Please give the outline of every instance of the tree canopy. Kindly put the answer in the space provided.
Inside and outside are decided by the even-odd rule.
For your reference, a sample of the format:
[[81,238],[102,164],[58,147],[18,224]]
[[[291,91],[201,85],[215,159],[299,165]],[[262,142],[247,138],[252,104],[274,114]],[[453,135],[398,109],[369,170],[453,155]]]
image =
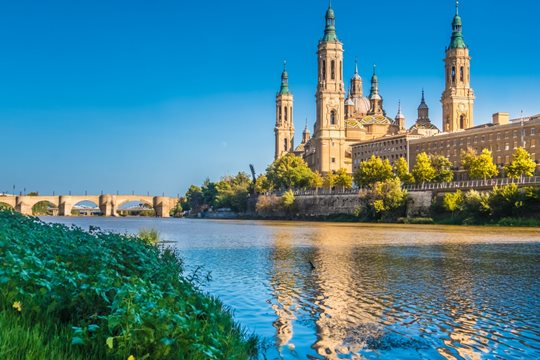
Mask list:
[[340,188],[343,189],[348,189],[352,188],[353,180],[352,176],[348,174],[347,170],[343,168],[341,168],[336,171],[334,175],[335,177],[335,183],[334,181],[335,186]]
[[274,161],[267,169],[267,179],[273,184],[274,188],[281,189],[308,188],[313,182],[314,173],[303,159],[293,154],[289,153]]
[[389,179],[394,177],[392,166],[388,160],[389,159],[383,160],[379,157],[372,155],[370,159],[361,162],[357,170],[354,174],[354,179],[355,183],[359,186],[364,186],[371,185],[377,182],[382,182]]
[[437,174],[436,170],[433,166],[430,157],[424,152],[417,154],[416,162],[413,168],[412,173],[416,182],[424,183],[425,182],[430,182],[434,180]]
[[403,183],[408,184],[413,184],[415,181],[414,177],[409,171],[409,166],[406,159],[402,157],[399,158],[399,159],[395,161],[394,166],[394,172],[395,174]]
[[461,164],[467,171],[469,178],[474,179],[484,179],[492,178],[498,175],[499,171],[493,161],[492,152],[487,149],[483,149],[480,155],[477,155],[475,150],[470,148],[466,151],[462,151],[461,156]]
[[452,169],[452,164],[448,158],[442,155],[431,155],[430,160],[432,165],[435,170],[435,176],[433,180],[436,182],[448,182],[452,181],[454,177],[454,173]]
[[505,172],[508,177],[515,178],[519,178],[523,176],[533,176],[536,167],[536,163],[532,159],[530,154],[523,147],[518,147],[513,154],[511,163],[505,166]]

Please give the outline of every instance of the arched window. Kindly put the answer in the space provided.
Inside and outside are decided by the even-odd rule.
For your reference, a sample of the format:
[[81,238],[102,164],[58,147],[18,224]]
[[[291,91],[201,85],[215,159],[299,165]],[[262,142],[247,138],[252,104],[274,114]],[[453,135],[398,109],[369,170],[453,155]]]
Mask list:
[[336,121],[336,114],[334,110],[332,112],[331,110],[330,117],[330,123],[331,125],[335,125]]
[[465,127],[465,119],[464,115],[460,115],[460,129],[464,129]]
[[331,62],[331,80],[335,80],[335,62],[333,59]]
[[282,110],[281,106],[278,106],[278,118],[281,123],[282,117]]
[[452,84],[456,83],[455,82],[456,74],[456,69],[453,65],[451,73]]
[[326,80],[326,61],[324,60],[322,60],[322,79],[325,80]]
[[288,108],[286,107],[284,107],[284,119],[286,123],[288,120]]
[[288,140],[286,137],[284,140],[284,151],[288,151]]
[[342,67],[342,62],[340,61],[339,73],[340,75],[340,80],[344,80],[342,78],[343,74]]
[[464,68],[462,65],[460,68],[460,81],[462,81],[463,83],[464,79]]

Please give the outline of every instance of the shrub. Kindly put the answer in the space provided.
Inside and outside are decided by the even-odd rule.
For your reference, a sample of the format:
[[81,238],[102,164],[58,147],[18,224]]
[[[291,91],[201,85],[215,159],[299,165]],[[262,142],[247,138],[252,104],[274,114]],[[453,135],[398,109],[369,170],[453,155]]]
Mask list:
[[257,200],[256,207],[256,211],[258,215],[263,216],[278,216],[283,215],[284,210],[282,200],[279,196],[275,195],[259,195]]
[[[43,325],[52,322],[60,327],[73,326],[73,337],[66,341],[83,353],[98,354],[93,358],[125,359],[132,355],[137,358],[166,359],[187,358],[191,359],[232,358],[245,359],[255,354],[255,340],[246,338],[242,331],[233,321],[232,317],[219,302],[200,293],[191,282],[182,277],[182,263],[174,251],[153,246],[136,237],[102,232],[94,227],[88,233],[79,228],[41,222],[40,220],[4,211],[0,213],[0,283],[3,290],[0,294],[0,311],[20,311],[21,318],[33,324]],[[1,328],[0,338],[4,337],[6,329]],[[11,307],[20,304],[17,310]]]
[[458,211],[462,210],[463,206],[463,196],[461,190],[457,190],[456,192],[452,193],[445,193],[443,199],[443,206],[446,210],[451,212],[453,217],[455,213],[457,211]]
[[375,183],[372,189],[360,193],[360,196],[364,205],[359,208],[356,212],[358,216],[367,220],[378,220],[382,219],[391,221],[396,219],[405,214],[405,209],[407,197],[407,191],[402,189],[401,182],[397,177],[393,179],[389,179],[384,182],[379,182]]

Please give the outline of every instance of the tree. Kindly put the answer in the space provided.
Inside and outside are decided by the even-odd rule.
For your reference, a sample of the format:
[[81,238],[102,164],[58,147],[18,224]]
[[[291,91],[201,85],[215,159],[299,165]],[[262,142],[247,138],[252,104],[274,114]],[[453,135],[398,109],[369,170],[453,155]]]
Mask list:
[[353,179],[351,175],[348,174],[346,169],[342,168],[339,168],[335,173],[335,186],[339,187],[343,190],[352,188]]
[[335,183],[335,176],[333,172],[329,172],[324,176],[323,181],[323,187],[326,189],[332,189]]
[[202,211],[204,206],[204,200],[201,188],[195,185],[191,185],[187,192],[185,196],[190,209],[192,213],[197,213]]
[[257,177],[255,184],[255,191],[260,194],[269,192],[273,190],[272,184],[271,184],[266,175],[262,174]]
[[412,173],[416,181],[422,183],[426,182],[430,182],[434,180],[437,174],[436,169],[432,165],[430,158],[425,152],[423,152],[417,155],[416,162],[413,168]]
[[448,158],[442,155],[431,155],[430,158],[431,163],[436,173],[434,180],[436,182],[449,182],[453,180],[454,176],[452,169],[452,164]]
[[247,201],[251,184],[251,179],[247,173],[243,172],[239,172],[236,176],[232,177],[232,176],[223,177],[216,185],[216,190],[217,192],[215,200],[216,206],[222,208],[229,208],[237,212],[244,212],[247,208]]
[[504,167],[505,172],[508,177],[513,178],[519,178],[525,176],[533,176],[536,167],[536,163],[532,159],[530,154],[522,147],[518,147],[514,152],[512,156],[512,162]]
[[275,188],[282,189],[305,188],[309,187],[312,181],[314,174],[303,159],[293,154],[289,153],[274,161],[267,169],[267,178],[272,183]]
[[381,219],[381,218],[390,220],[395,219],[405,214],[405,208],[408,192],[402,189],[401,182],[397,177],[392,179],[388,179],[383,182],[376,182],[371,189],[361,193],[361,198],[364,205],[359,210],[359,215],[362,217],[373,220]]
[[216,183],[212,182],[207,178],[204,183],[201,189],[202,195],[203,193],[203,198],[204,204],[208,206],[209,207],[214,207],[216,202],[217,191],[216,187]]
[[409,171],[409,166],[406,159],[402,157],[399,158],[399,159],[395,161],[394,166],[394,172],[397,177],[405,184],[413,184],[415,181],[413,176]]
[[498,175],[498,171],[496,166],[493,162],[492,152],[487,149],[483,149],[480,155],[477,155],[474,149],[469,148],[467,151],[462,151],[461,156],[461,164],[467,171],[469,178],[474,179],[485,179],[492,178]]
[[462,210],[463,206],[463,200],[464,202],[463,195],[460,189],[453,193],[446,193],[443,198],[443,205],[446,210],[451,212],[453,217],[456,211],[461,210]]
[[374,155],[372,155],[370,159],[361,162],[360,165],[354,175],[354,181],[358,186],[362,186],[371,185],[377,182],[382,182],[389,179],[393,178],[394,176],[390,162],[387,159],[383,161],[381,158]]
[[313,189],[318,189],[322,187],[323,187],[324,181],[323,177],[322,176],[319,172],[314,172],[313,175],[312,181],[310,185],[310,187],[315,188]]

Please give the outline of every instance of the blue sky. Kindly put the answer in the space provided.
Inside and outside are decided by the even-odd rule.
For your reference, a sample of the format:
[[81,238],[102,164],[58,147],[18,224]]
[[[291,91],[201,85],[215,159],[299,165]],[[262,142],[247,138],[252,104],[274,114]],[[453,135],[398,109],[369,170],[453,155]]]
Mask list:
[[[91,1],[56,0],[40,1],[2,1],[0,16],[0,109],[1,143],[0,190],[35,191],[42,193],[123,192],[179,194],[184,192],[190,184],[248,169],[251,162],[260,173],[273,159],[274,96],[278,89],[283,60],[287,58],[291,89],[295,96],[295,114],[298,144],[306,116],[312,128],[315,113],[316,49],[324,28],[325,0],[196,1],[95,0]],[[449,43],[454,6],[454,0],[378,1],[334,0],[337,32],[345,47],[345,79],[352,77],[355,56],[359,59],[360,72],[367,92],[372,64],[377,64],[381,92],[388,115],[394,116],[400,99],[409,125],[415,120],[421,89],[425,88],[433,122],[440,126],[440,95],[443,89],[443,62],[445,46]],[[522,109],[525,114],[540,113],[540,29],[537,24],[540,4],[537,0],[461,0],[460,9],[464,24],[464,36],[472,54],[472,85],[477,94],[475,124],[489,122],[493,112],[506,111],[516,118]]]

